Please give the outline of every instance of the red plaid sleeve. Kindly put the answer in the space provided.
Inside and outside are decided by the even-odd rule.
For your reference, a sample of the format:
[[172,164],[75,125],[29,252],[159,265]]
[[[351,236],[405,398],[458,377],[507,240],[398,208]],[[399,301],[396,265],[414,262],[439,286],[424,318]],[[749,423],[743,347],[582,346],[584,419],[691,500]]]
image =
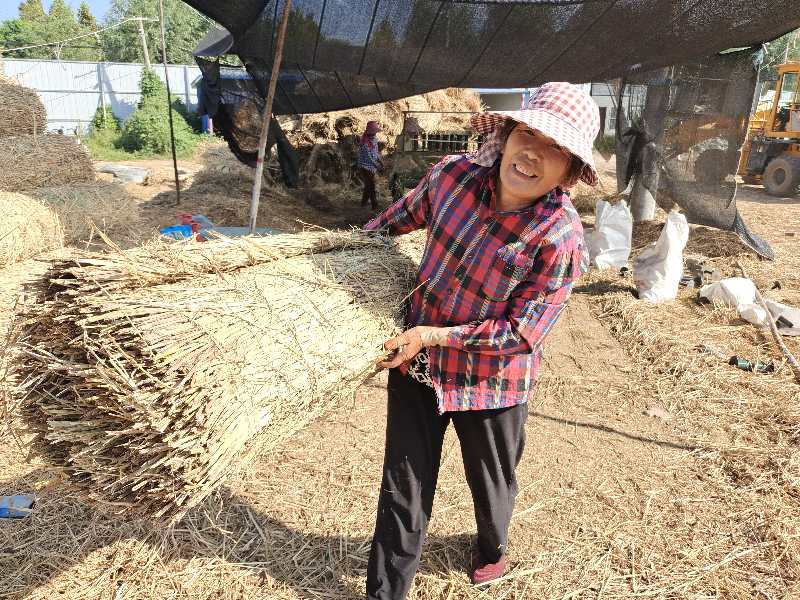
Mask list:
[[530,353],[538,349],[567,304],[574,282],[582,274],[581,247],[570,248],[560,244],[551,244],[541,248],[528,277],[514,289],[506,317],[452,327],[447,340],[447,346],[459,349],[483,354],[502,355]]
[[390,234],[398,235],[410,232],[425,226],[429,220],[431,212],[431,205],[429,195],[429,183],[430,171],[419,181],[416,188],[394,203],[365,225],[364,229],[370,231],[387,229]]

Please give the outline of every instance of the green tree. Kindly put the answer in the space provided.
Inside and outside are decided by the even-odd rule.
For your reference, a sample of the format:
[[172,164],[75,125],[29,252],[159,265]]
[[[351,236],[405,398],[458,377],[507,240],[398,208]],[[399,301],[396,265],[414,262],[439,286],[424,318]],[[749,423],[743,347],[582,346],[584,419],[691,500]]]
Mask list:
[[[164,0],[166,31],[167,62],[174,64],[185,64],[193,62],[192,50],[208,30],[212,22],[180,0]],[[140,40],[138,24],[134,21],[106,32],[103,36],[103,45],[107,60],[123,62],[143,62],[144,55]],[[159,19],[159,9],[158,0],[113,0],[104,22],[111,24],[128,18],[140,16],[151,19]],[[160,30],[157,22],[147,21],[144,24],[146,38],[151,60],[155,62],[162,62],[161,51]]]
[[800,30],[795,30],[767,44],[767,49],[762,68],[761,76],[762,80],[777,79],[777,74],[776,66],[786,61],[788,54],[788,61],[795,61],[800,60]]
[[46,44],[55,44],[85,33],[90,33],[92,30],[78,22],[72,10],[64,0],[53,0],[49,13],[45,13],[40,0],[26,0],[19,5],[19,18],[0,22],[0,43],[6,48],[24,47],[34,45],[40,47],[9,53],[10,56],[22,58],[58,58],[68,60],[98,60],[101,56],[99,41],[94,38],[83,38],[61,45],[42,46]]
[[99,28],[98,24],[95,18],[92,14],[90,8],[86,2],[81,2],[78,12],[78,23],[85,28],[91,31],[97,31]]
[[35,21],[45,21],[46,15],[41,0],[25,0],[20,3],[18,10],[20,19],[24,21],[34,22]]

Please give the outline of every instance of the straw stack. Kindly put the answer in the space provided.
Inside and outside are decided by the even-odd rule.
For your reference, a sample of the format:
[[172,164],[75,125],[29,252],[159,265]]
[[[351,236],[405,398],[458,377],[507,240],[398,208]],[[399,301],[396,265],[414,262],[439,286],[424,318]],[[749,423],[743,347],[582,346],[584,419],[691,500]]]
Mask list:
[[35,287],[40,300],[28,310],[9,370],[22,415],[36,436],[34,446],[51,464],[64,470],[83,497],[102,502],[118,512],[176,519],[203,500],[221,482],[247,445],[252,451],[274,447],[355,389],[372,371],[382,343],[396,328],[400,307],[413,282],[417,264],[384,239],[357,233],[284,235],[260,239],[211,241],[206,245],[163,244],[126,253],[99,255],[78,254],[74,259],[57,261]]
[[64,233],[58,216],[42,202],[25,194],[0,192],[0,264],[0,269],[8,265],[46,251],[61,247],[64,241]]
[[62,225],[66,243],[73,243],[88,239],[94,228],[112,236],[117,232],[130,228],[138,219],[138,205],[135,199],[122,185],[109,182],[94,182],[36,189],[28,193],[46,204],[58,217]]
[[0,82],[0,137],[27,135],[33,135],[44,132],[46,128],[46,113],[45,108],[37,93],[33,90],[15,83],[11,80],[4,77]]
[[4,137],[0,137],[0,191],[18,192],[37,188],[89,182],[94,181],[94,172],[91,160],[88,154],[81,146],[76,139],[58,134],[45,134]]

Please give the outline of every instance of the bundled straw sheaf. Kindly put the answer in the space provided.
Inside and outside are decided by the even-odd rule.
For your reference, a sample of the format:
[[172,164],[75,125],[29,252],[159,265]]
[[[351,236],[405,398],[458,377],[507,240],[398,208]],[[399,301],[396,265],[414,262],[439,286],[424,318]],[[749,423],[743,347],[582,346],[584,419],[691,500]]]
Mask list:
[[38,188],[90,182],[95,178],[92,162],[86,150],[73,138],[58,134],[46,134],[42,135],[27,135],[7,137],[0,137],[0,191],[23,191]]
[[0,82],[0,129],[0,137],[41,134],[46,130],[46,110],[39,96],[34,90],[17,84],[7,78],[2,78]]
[[382,343],[396,328],[399,309],[413,282],[417,264],[387,240],[358,233],[314,234],[243,240],[218,240],[204,245],[164,244],[126,253],[86,255],[59,261],[36,283],[39,301],[25,313],[10,363],[10,377],[23,417],[35,435],[35,447],[51,464],[63,469],[84,497],[105,503],[116,511],[176,519],[203,500],[222,481],[247,445],[252,451],[273,447],[353,391],[372,371]]

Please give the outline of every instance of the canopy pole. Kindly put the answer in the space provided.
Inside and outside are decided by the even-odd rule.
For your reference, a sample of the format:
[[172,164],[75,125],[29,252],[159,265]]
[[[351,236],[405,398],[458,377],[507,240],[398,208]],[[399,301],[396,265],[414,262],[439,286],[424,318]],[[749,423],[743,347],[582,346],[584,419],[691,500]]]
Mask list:
[[171,101],[171,94],[168,71],[165,36],[165,24],[163,0],[159,0],[161,46],[167,95],[167,104],[170,133],[171,150],[174,170],[174,177],[176,189],[176,206],[180,204],[180,186],[177,162],[175,141],[173,119]]
[[250,211],[250,228],[249,232],[252,236],[256,231],[257,214],[259,205],[263,173],[264,160],[270,125],[274,97],[281,64],[286,31],[291,7],[291,0],[285,0],[276,47],[269,87],[262,117],[262,126],[259,139],[258,155],[252,192]]

